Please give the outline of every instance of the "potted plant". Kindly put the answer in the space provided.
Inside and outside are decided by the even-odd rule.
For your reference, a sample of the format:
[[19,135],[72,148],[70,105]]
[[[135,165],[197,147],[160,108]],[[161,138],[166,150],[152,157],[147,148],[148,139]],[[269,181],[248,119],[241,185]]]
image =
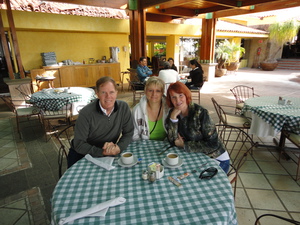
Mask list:
[[271,71],[275,69],[278,65],[278,63],[276,59],[275,58],[279,51],[281,50],[284,43],[291,40],[292,38],[296,36],[297,33],[299,28],[299,24],[297,23],[295,19],[294,19],[282,22],[277,22],[273,24],[270,25],[268,29],[269,33],[269,42],[267,45],[266,55],[265,60],[260,63],[260,67],[264,70]]
[[216,77],[220,77],[227,73],[227,69],[225,69],[225,65],[224,65],[227,60],[228,60],[230,52],[229,53],[229,49],[227,46],[227,42],[223,41],[218,44],[216,49],[215,50],[215,55],[217,62],[216,70],[215,71],[215,75]]
[[219,73],[220,75],[223,71],[222,70],[226,69],[231,71],[236,70],[238,69],[240,56],[245,53],[245,49],[238,44],[234,42],[230,42],[227,40],[224,41],[219,43],[216,49],[215,48],[216,55],[216,59],[218,64],[216,70],[216,76],[220,76]]

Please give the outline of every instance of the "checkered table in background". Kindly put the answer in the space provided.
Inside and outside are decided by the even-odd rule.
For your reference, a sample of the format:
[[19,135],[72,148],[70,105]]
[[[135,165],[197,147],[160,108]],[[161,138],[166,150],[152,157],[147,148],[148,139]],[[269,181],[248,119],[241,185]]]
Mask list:
[[92,100],[96,98],[94,90],[92,88],[78,87],[71,87],[69,91],[71,92],[69,93],[59,92],[55,92],[55,90],[62,91],[64,91],[64,88],[48,89],[45,90],[47,91],[40,91],[33,94],[32,95],[30,101],[36,105],[37,107],[41,107],[42,102],[46,101],[48,99],[56,99],[55,103],[50,106],[49,106],[51,110],[55,111],[61,109],[64,105],[67,99],[69,103],[79,102],[83,102],[88,103]]
[[[116,168],[110,171],[108,171],[93,164],[84,158],[72,166],[63,176],[58,183],[54,191],[52,199],[52,224],[58,224],[60,219],[105,201],[118,197],[124,197],[127,201],[123,204],[109,209],[105,218],[93,217],[87,217],[76,220],[67,224],[70,224],[144,224],[224,224],[233,225],[237,224],[236,215],[232,190],[226,175],[217,165],[215,161],[204,155],[199,153],[186,153],[181,151],[175,147],[171,148],[168,152],[177,152],[183,159],[183,164],[181,167],[174,169],[165,168],[165,173],[164,177],[151,184],[141,178],[142,170],[146,169],[148,164],[152,162],[161,163],[167,152],[159,156],[159,152],[166,148],[167,143],[158,141],[143,141],[133,142],[126,150],[132,152],[139,158],[142,158],[142,162],[130,168],[124,168],[119,166],[116,158],[113,164]],[[198,178],[201,171],[211,166],[218,167],[219,173],[210,180],[201,180]],[[178,188],[167,179],[168,176],[177,176],[186,172],[190,172],[195,169],[199,170],[182,180],[182,187]],[[201,168],[196,168],[205,163],[209,163]]]
[[267,123],[274,127],[275,131],[280,132],[284,125],[287,130],[300,135],[300,98],[292,97],[283,97],[287,100],[290,100],[292,104],[290,105],[279,105],[278,102],[279,96],[264,96],[260,97],[250,98],[246,100],[244,105],[243,112],[250,111],[255,114]]

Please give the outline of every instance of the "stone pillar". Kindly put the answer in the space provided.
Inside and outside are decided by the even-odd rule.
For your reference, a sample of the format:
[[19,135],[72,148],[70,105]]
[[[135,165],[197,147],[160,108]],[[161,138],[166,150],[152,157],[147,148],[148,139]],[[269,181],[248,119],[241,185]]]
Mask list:
[[202,68],[204,72],[204,79],[205,81],[209,81],[213,79],[214,79],[215,75],[215,68],[217,64],[218,63],[201,63]]

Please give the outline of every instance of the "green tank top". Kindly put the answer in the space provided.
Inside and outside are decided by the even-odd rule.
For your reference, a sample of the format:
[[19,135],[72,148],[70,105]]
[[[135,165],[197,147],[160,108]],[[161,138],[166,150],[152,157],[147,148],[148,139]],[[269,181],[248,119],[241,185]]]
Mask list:
[[148,121],[149,127],[149,132],[153,132],[150,135],[150,140],[161,140],[161,141],[165,139],[166,137],[166,133],[163,126],[163,119],[159,119],[161,120],[158,120],[155,128],[153,131],[152,130],[156,122]]

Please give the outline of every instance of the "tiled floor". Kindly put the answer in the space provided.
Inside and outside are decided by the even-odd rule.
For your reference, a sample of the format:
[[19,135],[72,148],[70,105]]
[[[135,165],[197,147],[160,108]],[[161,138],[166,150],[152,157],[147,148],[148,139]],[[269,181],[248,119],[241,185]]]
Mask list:
[[[16,224],[49,224],[51,209],[50,200],[54,187],[58,180],[57,171],[57,153],[55,144],[52,140],[45,142],[41,129],[23,128],[23,140],[19,139],[15,131],[15,119],[9,119],[13,114],[8,111],[4,105],[0,102],[0,189],[0,212],[1,224],[5,225]],[[282,160],[278,162],[279,154],[275,148],[258,148],[248,158],[241,170],[239,176],[236,200],[236,208],[239,225],[253,225],[256,218],[262,214],[271,213],[295,219],[300,221],[300,181],[294,181],[296,166],[295,162]],[[287,70],[263,71],[255,69],[241,69],[237,72],[220,78],[216,78],[206,83],[201,91],[201,104],[208,109],[213,119],[217,122],[217,117],[211,101],[211,97],[227,105],[234,105],[235,101],[229,89],[239,84],[253,86],[256,93],[260,95],[300,96],[300,71]],[[272,218],[261,219],[263,225],[289,224]],[[132,104],[132,93],[120,93],[119,97]],[[269,145],[273,144],[271,137],[260,140],[257,136],[253,139]]]

